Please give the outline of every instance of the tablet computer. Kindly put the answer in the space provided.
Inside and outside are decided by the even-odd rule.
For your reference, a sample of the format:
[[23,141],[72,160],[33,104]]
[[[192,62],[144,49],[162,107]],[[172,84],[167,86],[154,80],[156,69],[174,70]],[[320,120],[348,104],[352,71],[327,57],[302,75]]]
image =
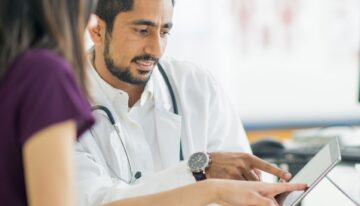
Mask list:
[[341,161],[341,156],[338,142],[337,138],[335,138],[324,146],[322,148],[293,178],[288,182],[293,183],[303,183],[307,184],[309,188],[305,191],[295,191],[278,195],[276,198],[280,206],[294,206],[298,204],[329,172],[335,165]]

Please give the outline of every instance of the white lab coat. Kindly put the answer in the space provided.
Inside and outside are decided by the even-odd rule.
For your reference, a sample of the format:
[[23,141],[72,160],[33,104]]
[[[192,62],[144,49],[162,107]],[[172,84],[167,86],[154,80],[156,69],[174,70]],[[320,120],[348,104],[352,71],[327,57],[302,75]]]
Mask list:
[[[179,111],[179,116],[173,113],[172,104],[169,91],[157,67],[153,72],[154,84],[156,134],[159,144],[160,154],[164,170],[144,178],[140,178],[136,183],[129,185],[117,177],[128,179],[129,175],[127,160],[120,141],[113,128],[105,116],[97,113],[96,117],[97,122],[92,131],[84,134],[77,144],[75,157],[76,171],[76,182],[79,205],[97,205],[126,197],[153,193],[189,184],[195,181],[191,173],[187,168],[186,161],[179,162],[180,143],[181,139],[185,160],[193,153],[199,151],[226,151],[251,152],[243,127],[236,113],[218,84],[209,72],[198,67],[193,64],[169,58],[163,58],[160,62],[167,74],[175,93]],[[103,105],[109,108],[117,121],[113,106],[101,91],[94,77],[94,70],[89,72],[90,92],[94,105]],[[135,154],[128,153],[132,159],[142,155],[140,150]],[[127,141],[131,141],[131,137],[127,137],[121,132],[121,137]]]

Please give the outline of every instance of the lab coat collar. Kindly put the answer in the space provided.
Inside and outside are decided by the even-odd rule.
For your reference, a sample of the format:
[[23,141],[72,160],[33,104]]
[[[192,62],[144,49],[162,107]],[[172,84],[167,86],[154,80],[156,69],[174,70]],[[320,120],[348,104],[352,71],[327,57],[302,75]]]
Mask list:
[[91,105],[101,105],[107,107],[112,112],[114,111],[111,105],[109,98],[105,95],[106,93],[101,86],[100,82],[99,81],[97,72],[93,68],[90,63],[90,67],[88,70],[88,78],[89,92],[91,100],[90,101]]
[[154,96],[154,93],[153,76],[151,76],[145,87],[140,99],[140,106],[144,106],[147,101],[152,101]]
[[[168,112],[173,113],[173,109],[171,100],[171,96],[162,76],[157,67],[156,67],[153,72],[152,76],[149,80],[146,89],[151,94],[151,98],[153,98],[155,102],[155,107]],[[98,74],[89,61],[88,79],[89,83],[89,91],[91,99],[92,99],[91,104],[96,105],[100,104],[107,107],[111,107],[111,96],[105,95],[106,93],[101,85],[101,81],[104,81]],[[107,84],[107,87],[111,87],[111,86]],[[113,109],[110,111],[114,111]]]
[[[94,71],[93,73],[94,77],[103,91],[104,91],[105,96],[106,95],[110,102],[115,103],[115,101],[116,97],[120,95],[122,97],[123,101],[127,103],[129,99],[129,98],[128,94],[124,91],[120,89],[115,88],[109,84],[103,79],[101,77],[97,72],[95,68],[91,65],[90,69]],[[149,101],[153,100],[153,95],[154,91],[153,86],[153,80],[152,76],[151,76],[145,87],[143,92],[140,98],[139,103],[141,107],[144,106],[147,101]],[[127,110],[129,110],[129,109],[126,104]]]

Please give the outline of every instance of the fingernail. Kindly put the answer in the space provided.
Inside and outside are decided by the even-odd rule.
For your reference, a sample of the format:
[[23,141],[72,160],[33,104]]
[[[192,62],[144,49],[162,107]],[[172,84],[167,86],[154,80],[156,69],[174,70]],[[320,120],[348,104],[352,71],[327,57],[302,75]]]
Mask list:
[[286,180],[287,180],[291,179],[292,175],[290,173],[286,172],[284,176]]

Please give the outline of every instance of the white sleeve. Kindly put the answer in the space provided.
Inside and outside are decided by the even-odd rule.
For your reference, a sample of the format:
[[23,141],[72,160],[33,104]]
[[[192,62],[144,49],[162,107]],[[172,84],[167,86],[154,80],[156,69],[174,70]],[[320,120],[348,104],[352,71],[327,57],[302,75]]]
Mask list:
[[143,180],[140,178],[135,184],[130,185],[118,179],[111,177],[103,165],[96,162],[95,158],[82,147],[81,144],[77,144],[76,147],[75,159],[76,167],[76,186],[78,205],[83,206],[93,206],[107,203],[124,198],[150,194],[183,186],[195,182],[195,180],[192,174],[187,167],[186,162],[182,162],[171,168],[169,168],[153,175]]
[[210,89],[214,90],[211,91],[210,104],[208,123],[209,127],[208,140],[208,150],[211,151],[244,152],[252,153],[249,143],[248,139],[242,124],[236,110],[235,110],[228,97],[221,87],[215,79],[210,73],[211,84]]
[[[239,152],[251,152],[250,146],[245,131],[236,111],[231,104],[226,94],[210,71],[194,64],[190,62],[182,61],[171,58],[166,59],[162,59],[162,63],[166,69],[172,81],[178,98],[179,110],[182,117],[182,126],[185,131],[184,135],[188,140],[185,145],[185,152],[202,151],[206,150],[210,152],[216,151]],[[189,145],[190,149],[186,147]]]

